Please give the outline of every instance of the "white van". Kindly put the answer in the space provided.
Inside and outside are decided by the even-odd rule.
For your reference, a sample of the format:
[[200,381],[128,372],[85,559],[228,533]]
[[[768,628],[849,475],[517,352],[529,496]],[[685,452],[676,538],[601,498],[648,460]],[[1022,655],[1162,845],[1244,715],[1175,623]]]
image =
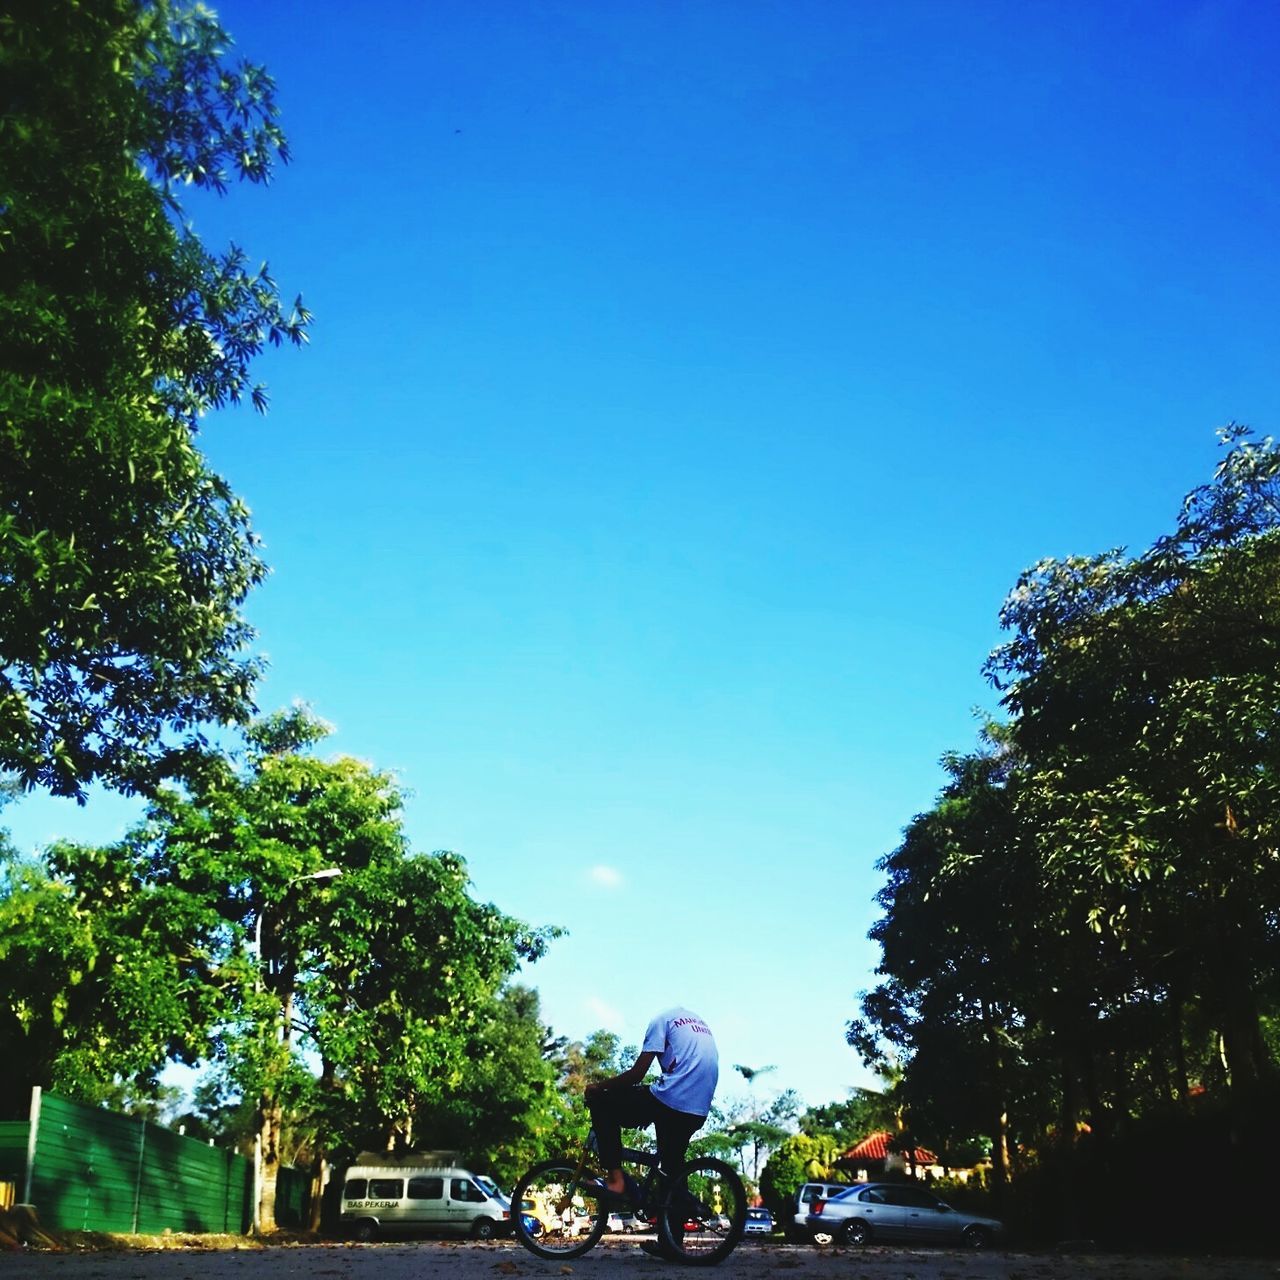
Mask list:
[[369,1241],[385,1235],[417,1231],[467,1235],[482,1241],[511,1231],[509,1204],[489,1179],[478,1178],[466,1169],[450,1166],[415,1166],[404,1164],[357,1164],[346,1171],[341,1200],[340,1222],[357,1240]]

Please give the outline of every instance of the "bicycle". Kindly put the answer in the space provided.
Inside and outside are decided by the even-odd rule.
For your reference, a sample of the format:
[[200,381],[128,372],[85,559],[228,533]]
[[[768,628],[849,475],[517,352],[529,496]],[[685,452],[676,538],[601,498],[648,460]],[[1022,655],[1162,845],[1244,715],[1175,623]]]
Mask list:
[[[744,1236],[747,1204],[744,1184],[731,1166],[718,1158],[702,1156],[688,1159],[673,1178],[663,1177],[654,1152],[623,1148],[623,1161],[644,1171],[634,1217],[648,1229],[656,1229],[660,1247],[669,1259],[697,1265],[714,1265],[727,1258]],[[517,1184],[511,1196],[513,1236],[532,1253],[543,1259],[569,1259],[585,1255],[604,1235],[615,1201],[600,1202],[604,1175],[599,1166],[594,1130],[589,1133],[580,1157],[546,1161],[531,1168]]]

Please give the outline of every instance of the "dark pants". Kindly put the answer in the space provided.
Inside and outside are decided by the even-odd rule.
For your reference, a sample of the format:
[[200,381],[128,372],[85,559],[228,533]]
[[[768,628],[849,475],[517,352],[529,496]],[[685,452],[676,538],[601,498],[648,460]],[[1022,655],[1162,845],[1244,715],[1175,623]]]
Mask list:
[[654,1127],[660,1167],[667,1173],[674,1173],[682,1163],[691,1137],[704,1123],[706,1117],[674,1110],[654,1097],[647,1086],[639,1085],[602,1092],[595,1096],[589,1104],[602,1164],[606,1170],[622,1167],[621,1129]]

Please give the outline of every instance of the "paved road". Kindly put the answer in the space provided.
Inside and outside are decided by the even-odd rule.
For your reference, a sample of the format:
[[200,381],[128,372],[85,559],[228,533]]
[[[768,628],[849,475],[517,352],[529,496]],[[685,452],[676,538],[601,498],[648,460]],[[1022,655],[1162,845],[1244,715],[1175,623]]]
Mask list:
[[[574,1277],[578,1280],[658,1280],[678,1276],[690,1280],[698,1271],[665,1263],[640,1252],[636,1242],[607,1240],[586,1256],[566,1263],[541,1261],[511,1242],[487,1244],[435,1241],[376,1245],[326,1244],[212,1251],[187,1247],[144,1252],[44,1253],[0,1253],[0,1280],[289,1280],[301,1276],[327,1280],[503,1280],[507,1277]],[[726,1263],[706,1274],[727,1280],[941,1280],[1280,1280],[1280,1259],[1204,1259],[1042,1254],[877,1248],[821,1251],[808,1246],[787,1246],[745,1242]]]

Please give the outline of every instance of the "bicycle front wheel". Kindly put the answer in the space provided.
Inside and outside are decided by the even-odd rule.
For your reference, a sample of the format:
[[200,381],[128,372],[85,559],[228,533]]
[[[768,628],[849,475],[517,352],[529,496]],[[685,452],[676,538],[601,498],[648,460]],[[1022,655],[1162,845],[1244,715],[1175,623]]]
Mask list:
[[529,1251],[544,1259],[564,1259],[582,1256],[597,1243],[607,1226],[607,1212],[602,1212],[596,1195],[582,1185],[578,1165],[567,1160],[543,1162],[530,1170],[513,1189],[511,1206],[513,1236]]
[[699,1157],[686,1162],[672,1185],[667,1207],[658,1214],[658,1230],[662,1247],[672,1258],[695,1265],[714,1265],[726,1259],[744,1236],[747,1202],[745,1189],[739,1176],[729,1164],[711,1157]]

